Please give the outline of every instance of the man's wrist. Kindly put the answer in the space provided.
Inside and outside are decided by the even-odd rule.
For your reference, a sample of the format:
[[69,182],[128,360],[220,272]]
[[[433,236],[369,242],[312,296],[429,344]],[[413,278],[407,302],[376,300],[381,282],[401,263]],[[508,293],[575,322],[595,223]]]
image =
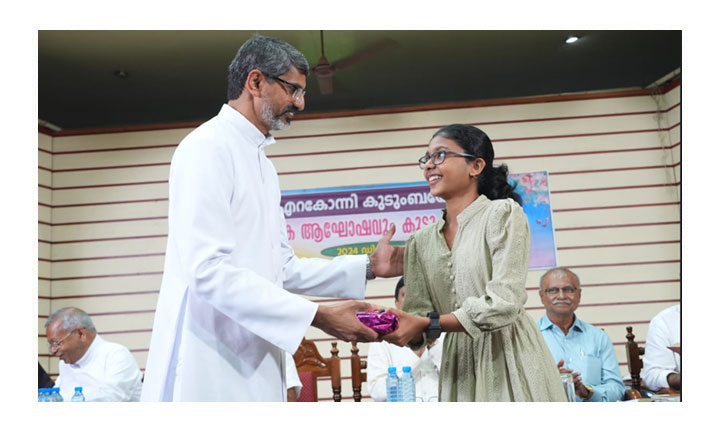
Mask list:
[[667,382],[669,387],[677,390],[681,388],[680,374],[674,372],[670,372],[666,377]]
[[324,314],[326,306],[320,305],[318,305],[318,307],[311,323],[311,326],[320,328],[318,327],[323,324],[324,318]]
[[587,393],[585,397],[583,397],[583,400],[588,400],[592,397],[594,393],[594,389],[589,385],[585,384],[583,384],[583,387],[586,389]]

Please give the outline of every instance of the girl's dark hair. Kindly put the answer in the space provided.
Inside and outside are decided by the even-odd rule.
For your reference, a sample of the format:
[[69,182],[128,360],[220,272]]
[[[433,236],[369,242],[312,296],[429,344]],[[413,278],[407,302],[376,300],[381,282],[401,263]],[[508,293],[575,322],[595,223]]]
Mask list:
[[476,127],[464,124],[453,124],[442,128],[435,133],[432,137],[440,136],[453,141],[463,148],[464,152],[481,158],[485,161],[486,165],[477,179],[477,186],[479,194],[484,195],[490,200],[511,198],[522,206],[522,198],[514,191],[515,185],[508,182],[508,168],[506,164],[502,164],[497,167],[493,166],[494,150],[490,139],[483,131]]
[[404,277],[401,277],[397,283],[396,285],[395,292],[395,300],[399,300],[399,295],[400,291],[405,284],[404,281]]

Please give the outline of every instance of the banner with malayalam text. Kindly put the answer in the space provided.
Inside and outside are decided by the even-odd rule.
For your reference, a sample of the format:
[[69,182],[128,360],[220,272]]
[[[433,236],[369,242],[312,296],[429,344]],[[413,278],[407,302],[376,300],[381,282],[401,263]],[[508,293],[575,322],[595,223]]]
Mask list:
[[[415,182],[372,186],[347,187],[307,190],[287,191],[282,192],[281,206],[287,223],[288,239],[298,257],[329,257],[348,254],[369,254],[374,251],[376,243],[393,222],[397,228],[392,243],[402,245],[411,233],[438,220],[445,205],[444,200],[431,196],[427,182]],[[555,245],[547,180],[547,171],[511,175],[511,180],[517,183],[516,190],[523,199],[523,209],[528,217],[531,233],[531,246],[530,269],[555,267],[556,259]]]

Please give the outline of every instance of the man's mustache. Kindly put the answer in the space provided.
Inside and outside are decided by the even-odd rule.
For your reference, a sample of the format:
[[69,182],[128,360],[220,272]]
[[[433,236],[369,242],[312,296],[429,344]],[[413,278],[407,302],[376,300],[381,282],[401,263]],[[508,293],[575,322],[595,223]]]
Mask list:
[[553,306],[561,303],[569,305],[571,304],[571,302],[570,300],[562,299],[556,299],[552,301]]

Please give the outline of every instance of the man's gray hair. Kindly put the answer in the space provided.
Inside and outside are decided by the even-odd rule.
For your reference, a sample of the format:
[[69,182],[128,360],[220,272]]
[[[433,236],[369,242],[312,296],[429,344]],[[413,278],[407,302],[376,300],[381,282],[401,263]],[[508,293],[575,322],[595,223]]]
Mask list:
[[286,73],[293,67],[297,68],[303,75],[307,76],[309,69],[309,65],[303,54],[287,42],[274,38],[256,34],[241,46],[229,67],[227,99],[232,100],[238,98],[242,92],[250,72],[255,69],[259,70],[271,79]]
[[576,288],[580,289],[580,280],[579,276],[568,268],[564,267],[556,267],[547,271],[540,277],[539,284],[539,288],[542,289],[544,279],[551,274],[557,273],[562,276],[569,275],[573,276],[576,280],[578,285]]
[[93,333],[97,333],[96,329],[89,315],[84,311],[75,307],[64,307],[51,314],[45,323],[45,328],[47,328],[51,323],[57,319],[61,320],[60,328],[66,332],[70,332],[79,328],[84,328]]

